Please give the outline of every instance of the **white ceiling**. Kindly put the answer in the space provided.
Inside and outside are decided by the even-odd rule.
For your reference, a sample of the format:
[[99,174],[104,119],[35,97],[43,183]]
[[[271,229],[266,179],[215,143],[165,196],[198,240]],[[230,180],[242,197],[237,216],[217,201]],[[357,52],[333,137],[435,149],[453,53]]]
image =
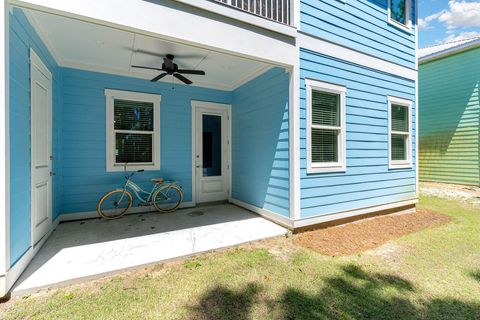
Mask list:
[[[130,65],[141,65],[161,68],[163,57],[167,54],[175,54],[174,62],[178,64],[178,68],[204,70],[207,76],[193,75],[185,75],[194,83],[191,85],[228,90],[232,90],[242,84],[267,70],[271,65],[264,63],[196,47],[166,41],[155,38],[94,24],[36,11],[30,10],[25,13],[60,66],[130,76],[150,80],[160,72],[134,68]],[[180,81],[170,75],[160,80],[165,82]]]

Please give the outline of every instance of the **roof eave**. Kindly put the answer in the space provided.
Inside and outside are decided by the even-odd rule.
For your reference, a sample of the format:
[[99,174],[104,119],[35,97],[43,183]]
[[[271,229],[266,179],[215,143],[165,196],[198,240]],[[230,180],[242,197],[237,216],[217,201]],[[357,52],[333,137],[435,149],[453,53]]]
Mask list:
[[477,39],[477,40],[469,42],[459,46],[454,47],[437,52],[421,57],[418,59],[419,64],[423,64],[431,61],[439,59],[472,49],[479,47],[480,47],[480,39]]

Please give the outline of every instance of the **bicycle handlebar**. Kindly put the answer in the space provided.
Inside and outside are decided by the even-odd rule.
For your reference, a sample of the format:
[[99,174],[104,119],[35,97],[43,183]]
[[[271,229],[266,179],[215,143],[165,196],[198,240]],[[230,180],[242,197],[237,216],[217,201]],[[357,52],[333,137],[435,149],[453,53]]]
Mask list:
[[124,165],[124,173],[126,174],[125,177],[127,180],[131,178],[135,173],[136,172],[143,172],[146,170],[142,169],[138,170],[130,173],[130,174],[127,175],[127,170],[126,170],[128,162],[127,161]]

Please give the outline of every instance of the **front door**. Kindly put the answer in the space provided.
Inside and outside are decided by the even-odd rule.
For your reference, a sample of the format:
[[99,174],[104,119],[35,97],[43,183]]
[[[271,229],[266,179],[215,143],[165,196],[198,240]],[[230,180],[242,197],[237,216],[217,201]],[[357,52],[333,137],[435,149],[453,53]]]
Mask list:
[[195,159],[196,203],[227,200],[229,195],[229,172],[230,168],[229,137],[229,107],[222,107],[217,104],[213,104],[209,107],[208,103],[202,103],[200,107],[195,108]]
[[32,245],[36,244],[49,230],[52,223],[52,184],[51,173],[52,151],[52,130],[51,126],[52,98],[52,75],[32,49],[30,52],[31,68],[31,168],[32,188],[31,193],[32,227]]

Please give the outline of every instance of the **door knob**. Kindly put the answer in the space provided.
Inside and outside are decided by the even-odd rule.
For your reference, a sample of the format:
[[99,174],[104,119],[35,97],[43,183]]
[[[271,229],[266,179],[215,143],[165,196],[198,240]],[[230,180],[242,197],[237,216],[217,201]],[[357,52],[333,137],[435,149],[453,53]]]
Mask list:
[[50,172],[50,176],[53,176],[57,174],[53,172]]

